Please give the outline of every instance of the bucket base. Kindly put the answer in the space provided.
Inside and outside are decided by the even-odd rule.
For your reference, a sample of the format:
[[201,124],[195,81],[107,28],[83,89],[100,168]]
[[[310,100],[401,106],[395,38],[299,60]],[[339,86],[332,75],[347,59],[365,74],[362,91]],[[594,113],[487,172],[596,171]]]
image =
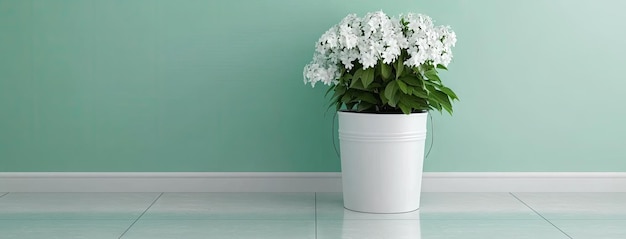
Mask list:
[[344,206],[344,209],[355,212],[359,213],[376,214],[401,214],[415,212],[419,210],[419,208],[412,210],[408,211],[390,212],[373,212],[363,211],[355,210],[348,208]]

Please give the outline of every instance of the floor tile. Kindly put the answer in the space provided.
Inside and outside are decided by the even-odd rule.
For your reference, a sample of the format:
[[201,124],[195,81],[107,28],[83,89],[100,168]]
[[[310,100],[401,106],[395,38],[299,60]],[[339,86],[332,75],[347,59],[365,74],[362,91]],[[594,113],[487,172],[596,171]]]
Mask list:
[[200,239],[213,238],[236,239],[315,239],[315,220],[287,220],[283,221],[279,220],[145,220],[141,219],[121,238],[126,239],[150,239],[169,238]]
[[385,238],[394,239],[419,239],[421,235],[421,226],[419,220],[319,220],[317,224],[317,239],[341,239],[345,238],[356,239],[381,239]]
[[11,193],[0,199],[0,219],[109,219],[132,220],[137,218],[157,197],[160,193]]
[[546,218],[551,219],[626,219],[626,193],[513,193],[519,198]]
[[317,225],[317,231],[318,239],[403,239],[475,239],[496,238],[519,239],[568,239],[568,237],[557,229],[544,220],[320,220]]
[[417,211],[399,214],[371,214],[354,212],[343,208],[342,193],[317,193],[317,211],[319,219],[420,219],[424,220],[439,219],[541,219],[538,215],[522,203],[507,193],[422,193],[421,204],[421,208]]
[[304,219],[313,220],[315,217],[315,200],[314,193],[165,193],[161,197],[145,214],[141,219],[257,219],[270,219],[274,220],[291,219]]
[[626,220],[552,220],[550,221],[574,239],[622,239],[626,238]]
[[524,219],[533,220],[542,218],[533,211],[510,194],[508,193],[423,193],[421,200],[420,219],[424,220],[433,219],[499,219],[503,220],[514,219]]
[[12,220],[0,219],[0,238],[7,239],[22,239],[26,238],[31,239],[70,239],[74,238],[107,239],[117,238],[132,224],[133,220]]

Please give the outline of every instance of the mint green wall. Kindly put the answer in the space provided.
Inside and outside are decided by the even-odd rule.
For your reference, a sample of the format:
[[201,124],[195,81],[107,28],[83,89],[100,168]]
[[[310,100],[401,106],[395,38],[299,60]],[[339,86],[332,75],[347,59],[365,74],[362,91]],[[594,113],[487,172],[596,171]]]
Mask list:
[[339,171],[339,163],[331,144],[332,111],[326,113],[325,87],[310,88],[302,83],[302,68],[311,58],[317,37],[350,12],[363,13],[382,9],[390,14],[412,11],[430,14],[438,23],[452,25],[459,37],[454,60],[443,79],[462,97],[453,117],[435,114],[435,145],[425,167],[426,171],[626,171],[626,133],[623,90],[626,86],[623,67],[626,50],[626,33],[623,29],[625,0],[541,0],[519,1],[483,0],[375,0],[322,0],[312,1],[272,0],[247,1],[241,0],[0,0],[0,171]]

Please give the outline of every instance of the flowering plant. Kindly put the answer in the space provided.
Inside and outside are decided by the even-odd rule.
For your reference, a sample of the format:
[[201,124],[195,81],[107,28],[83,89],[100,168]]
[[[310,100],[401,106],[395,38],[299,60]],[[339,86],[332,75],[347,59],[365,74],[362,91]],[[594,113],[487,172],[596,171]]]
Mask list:
[[352,13],[323,34],[317,43],[312,61],[304,67],[304,82],[314,87],[318,81],[330,86],[327,94],[334,90],[334,94],[331,99],[331,106],[335,105],[338,111],[344,104],[347,110],[361,112],[401,113],[423,112],[431,109],[440,111],[445,110],[452,115],[452,101],[459,99],[452,90],[444,86],[439,78],[437,69],[445,70],[452,59],[452,48],[456,42],[456,36],[449,26],[434,26],[432,19],[425,15],[412,13],[401,15],[399,19],[389,17],[381,11],[366,14],[362,19]]

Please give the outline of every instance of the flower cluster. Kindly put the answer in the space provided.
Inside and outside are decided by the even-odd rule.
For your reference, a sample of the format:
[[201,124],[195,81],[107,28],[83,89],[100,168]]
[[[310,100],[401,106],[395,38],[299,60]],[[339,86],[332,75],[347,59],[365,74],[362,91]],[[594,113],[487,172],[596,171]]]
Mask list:
[[337,84],[340,77],[347,70],[352,70],[356,61],[365,69],[374,67],[381,61],[386,64],[390,64],[396,62],[400,55],[404,53],[409,58],[404,61],[404,66],[415,67],[427,64],[447,66],[453,58],[451,48],[456,44],[456,34],[447,26],[434,26],[432,19],[426,15],[409,13],[400,17],[400,19],[391,18],[381,11],[366,14],[362,19],[353,14],[347,16],[339,24],[334,26],[322,35],[316,45],[313,61],[306,65],[303,72],[305,84],[309,83],[313,86],[320,81],[326,85]]

